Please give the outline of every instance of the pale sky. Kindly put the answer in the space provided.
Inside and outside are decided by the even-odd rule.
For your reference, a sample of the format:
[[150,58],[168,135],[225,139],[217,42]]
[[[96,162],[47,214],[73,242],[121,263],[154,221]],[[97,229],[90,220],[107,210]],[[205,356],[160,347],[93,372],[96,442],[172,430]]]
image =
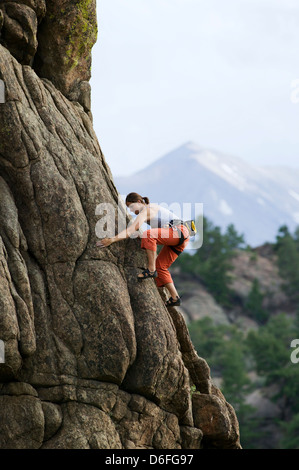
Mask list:
[[299,0],[97,0],[99,38],[93,49],[92,76],[92,109],[95,129],[103,152],[114,176],[131,175],[189,140],[199,145],[242,158],[253,164],[299,166]]

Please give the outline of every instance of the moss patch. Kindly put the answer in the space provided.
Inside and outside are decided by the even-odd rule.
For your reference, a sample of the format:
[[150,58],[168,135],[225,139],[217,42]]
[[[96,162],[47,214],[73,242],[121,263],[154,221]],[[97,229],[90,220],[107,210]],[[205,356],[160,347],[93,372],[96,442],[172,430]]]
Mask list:
[[[75,22],[74,20],[67,38],[68,45],[66,51],[66,64],[71,64],[71,69],[78,65],[82,57],[89,57],[92,48],[97,38],[97,22],[96,13],[93,0],[79,0],[76,5],[77,12]],[[66,12],[64,11],[60,13]]]

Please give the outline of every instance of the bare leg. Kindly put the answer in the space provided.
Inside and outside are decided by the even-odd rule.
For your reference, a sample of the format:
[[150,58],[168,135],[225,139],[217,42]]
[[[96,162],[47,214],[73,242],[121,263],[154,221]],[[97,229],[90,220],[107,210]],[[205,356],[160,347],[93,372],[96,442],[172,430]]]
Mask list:
[[146,250],[147,255],[148,259],[148,268],[150,272],[154,272],[156,269],[156,251],[148,250]]
[[166,287],[169,292],[171,297],[174,299],[177,299],[175,298],[179,297],[178,293],[173,283],[167,283],[169,284],[165,284],[164,287]]
[[[156,269],[156,251],[146,249],[147,256],[148,260],[148,268],[151,273],[153,273]],[[139,274],[138,277],[143,277],[142,274]]]

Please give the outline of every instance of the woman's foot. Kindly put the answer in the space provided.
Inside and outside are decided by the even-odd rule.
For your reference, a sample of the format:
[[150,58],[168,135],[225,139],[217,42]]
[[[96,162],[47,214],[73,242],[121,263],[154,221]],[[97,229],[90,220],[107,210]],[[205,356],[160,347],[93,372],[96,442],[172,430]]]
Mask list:
[[181,300],[179,296],[177,294],[176,298],[174,298],[170,297],[165,304],[165,305],[167,308],[170,307],[179,306],[181,304]]
[[137,276],[138,281],[141,281],[145,279],[152,278],[156,278],[158,275],[156,270],[154,271],[149,271],[149,269],[145,269],[142,273]]

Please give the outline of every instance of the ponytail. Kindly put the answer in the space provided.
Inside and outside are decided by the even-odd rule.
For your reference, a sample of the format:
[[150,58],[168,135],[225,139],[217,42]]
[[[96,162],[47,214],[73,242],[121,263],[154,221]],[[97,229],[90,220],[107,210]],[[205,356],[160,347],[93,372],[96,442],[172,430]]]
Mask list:
[[130,203],[134,203],[140,201],[144,201],[145,204],[149,204],[150,202],[148,197],[143,197],[137,193],[133,192],[131,193],[129,193],[126,197],[126,204]]

